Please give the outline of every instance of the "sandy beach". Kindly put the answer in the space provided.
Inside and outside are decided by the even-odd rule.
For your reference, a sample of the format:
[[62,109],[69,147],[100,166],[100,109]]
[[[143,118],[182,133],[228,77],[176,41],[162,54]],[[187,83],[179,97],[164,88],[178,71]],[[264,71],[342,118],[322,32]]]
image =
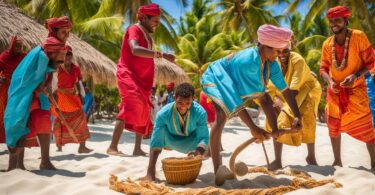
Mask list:
[[[111,173],[122,179],[129,178],[135,180],[145,175],[148,163],[148,157],[135,157],[131,156],[134,144],[134,135],[126,130],[118,148],[125,153],[127,157],[108,156],[105,152],[110,142],[114,125],[113,121],[100,121],[95,124],[89,124],[92,138],[86,144],[95,151],[88,154],[77,154],[78,145],[70,144],[63,147],[63,152],[56,152],[56,146],[51,142],[51,159],[53,163],[59,170],[53,171],[38,170],[40,161],[40,148],[25,149],[25,166],[30,171],[16,170],[8,172],[0,172],[0,194],[36,194],[40,195],[55,194],[120,194],[108,188],[108,179]],[[283,163],[284,169],[292,168],[308,172],[314,179],[331,178],[343,184],[343,188],[335,188],[333,184],[329,184],[312,189],[301,189],[288,194],[375,194],[375,173],[370,171],[370,162],[365,144],[353,139],[346,134],[342,134],[342,158],[344,167],[334,167],[330,166],[333,161],[333,155],[326,125],[318,123],[316,137],[316,155],[319,166],[308,166],[305,159],[307,153],[306,146],[294,147],[285,146],[283,152]],[[285,176],[270,177],[259,173],[246,175],[235,180],[228,181],[221,187],[227,189],[256,188],[264,188],[285,185],[291,182],[291,177]],[[232,151],[241,143],[250,138],[250,134],[247,128],[237,119],[232,119],[226,126],[222,138],[224,149],[222,153],[223,163],[227,166]],[[195,183],[184,186],[166,185],[178,191],[188,188],[196,188],[214,186],[214,177],[211,158],[204,161],[198,178]],[[260,144],[252,144],[236,158],[251,166],[262,166],[266,164],[265,158]],[[161,167],[161,159],[172,156],[183,156],[185,155],[174,151],[164,151],[161,155],[157,164],[157,177],[165,182],[165,178]],[[7,169],[8,157],[5,144],[0,146],[0,170]],[[271,161],[275,158],[271,140],[264,143]],[[145,151],[149,151],[149,140],[144,140],[142,146]]]

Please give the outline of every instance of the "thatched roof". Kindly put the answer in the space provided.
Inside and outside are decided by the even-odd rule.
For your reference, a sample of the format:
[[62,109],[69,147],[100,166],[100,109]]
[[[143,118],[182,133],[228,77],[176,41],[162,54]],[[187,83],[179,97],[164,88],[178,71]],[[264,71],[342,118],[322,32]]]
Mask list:
[[182,69],[177,65],[164,59],[156,59],[154,60],[155,64],[155,81],[159,84],[164,84],[168,82],[173,82],[177,85],[182,83],[185,82],[189,82],[190,80]]
[[[10,37],[16,34],[22,38],[27,48],[30,49],[37,45],[42,43],[46,38],[48,33],[45,27],[23,13],[16,7],[7,3],[3,0],[0,0],[0,52],[9,46]],[[71,33],[67,43],[73,48],[73,50],[76,62],[80,65],[84,75],[93,75],[95,83],[100,83],[105,84],[108,86],[116,86],[116,64],[103,54],[87,43],[83,41],[77,36]],[[186,75],[182,69],[176,65],[164,59],[160,60],[155,60],[156,64],[156,72],[155,77],[157,83],[164,83],[170,81],[178,83],[188,80]]]

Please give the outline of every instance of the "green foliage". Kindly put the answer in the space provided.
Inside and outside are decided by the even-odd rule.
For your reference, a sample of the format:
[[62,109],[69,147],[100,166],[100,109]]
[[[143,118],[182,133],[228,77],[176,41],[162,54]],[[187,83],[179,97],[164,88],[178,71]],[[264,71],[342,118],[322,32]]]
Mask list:
[[103,85],[100,84],[95,86],[95,90],[94,97],[96,104],[98,112],[105,111],[110,114],[110,113],[114,112],[118,112],[118,105],[120,102],[121,101],[118,90],[116,88],[110,89]]

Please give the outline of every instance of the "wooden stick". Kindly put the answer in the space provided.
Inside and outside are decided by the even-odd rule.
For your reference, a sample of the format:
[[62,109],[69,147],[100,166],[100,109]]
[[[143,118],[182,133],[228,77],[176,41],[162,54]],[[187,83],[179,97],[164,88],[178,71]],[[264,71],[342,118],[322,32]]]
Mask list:
[[80,143],[79,142],[77,138],[74,133],[74,131],[68,124],[65,119],[63,115],[58,108],[57,103],[52,94],[48,94],[48,97],[49,99],[52,103],[56,109],[55,110],[57,113],[60,119],[67,129],[69,134],[73,139],[76,143]]
[[265,146],[263,141],[262,140],[262,144],[263,152],[264,152],[267,164],[267,167],[271,166],[270,165],[269,160]]

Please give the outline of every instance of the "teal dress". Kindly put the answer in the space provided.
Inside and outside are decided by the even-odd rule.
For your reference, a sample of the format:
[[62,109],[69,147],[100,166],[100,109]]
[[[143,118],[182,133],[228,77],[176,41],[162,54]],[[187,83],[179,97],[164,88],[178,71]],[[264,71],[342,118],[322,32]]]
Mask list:
[[[32,100],[33,92],[40,84],[44,82],[46,78],[46,74],[56,70],[49,68],[48,64],[49,60],[40,46],[37,46],[29,52],[17,67],[12,76],[8,93],[8,100],[4,115],[4,124],[6,135],[6,142],[8,146],[12,148],[15,147],[20,138],[27,135],[30,131],[28,127],[28,122],[30,114],[30,105]],[[46,110],[50,110],[50,105],[47,97],[43,94],[39,94],[39,98],[41,109]]]
[[206,149],[208,145],[209,139],[209,134],[207,124],[207,115],[205,111],[197,102],[193,102],[188,112],[185,117],[184,121],[184,125],[182,128],[179,121],[179,114],[176,107],[174,102],[163,107],[157,114],[151,139],[150,146],[151,149],[168,149],[175,150],[179,152],[186,153],[193,151],[198,147],[202,147]]
[[279,90],[282,91],[288,87],[285,81],[280,67],[277,61],[262,63],[257,47],[251,47],[230,56],[218,60],[210,64],[202,76],[201,83],[203,90],[207,96],[213,100],[218,105],[222,108],[228,118],[235,116],[240,111],[245,108],[244,104],[249,100],[263,96],[266,92],[266,88],[269,78]]

